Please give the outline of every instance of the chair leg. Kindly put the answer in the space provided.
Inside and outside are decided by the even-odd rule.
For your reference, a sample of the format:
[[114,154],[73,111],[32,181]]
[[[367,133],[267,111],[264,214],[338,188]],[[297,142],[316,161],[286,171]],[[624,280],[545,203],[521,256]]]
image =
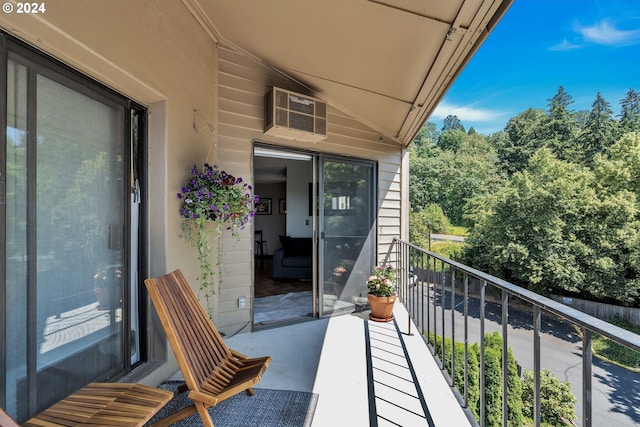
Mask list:
[[196,409],[200,416],[203,426],[204,427],[214,427],[214,425],[209,413],[207,407],[204,403],[200,402],[195,402]]
[[253,396],[255,394],[255,390],[254,392],[253,388],[249,388],[247,389],[246,390],[246,394],[250,396]]
[[167,427],[179,421],[196,412],[196,405],[191,405],[165,417],[157,421],[150,425],[150,427]]

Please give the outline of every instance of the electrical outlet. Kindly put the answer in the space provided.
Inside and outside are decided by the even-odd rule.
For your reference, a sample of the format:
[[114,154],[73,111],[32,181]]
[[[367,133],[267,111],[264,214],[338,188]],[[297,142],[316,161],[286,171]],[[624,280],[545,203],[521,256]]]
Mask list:
[[243,296],[238,298],[238,306],[241,310],[242,309],[246,308],[246,298]]

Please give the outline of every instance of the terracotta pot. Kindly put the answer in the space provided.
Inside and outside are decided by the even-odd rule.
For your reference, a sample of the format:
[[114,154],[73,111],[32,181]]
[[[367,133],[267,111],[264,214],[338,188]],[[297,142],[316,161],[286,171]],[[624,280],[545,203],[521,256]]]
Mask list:
[[383,322],[387,322],[393,319],[393,315],[392,313],[394,304],[398,296],[395,295],[387,297],[382,297],[368,294],[368,299],[371,310],[370,319],[376,321]]
[[113,308],[119,307],[121,303],[122,293],[120,287],[94,287],[94,291],[98,302],[96,309],[101,310],[105,310]]

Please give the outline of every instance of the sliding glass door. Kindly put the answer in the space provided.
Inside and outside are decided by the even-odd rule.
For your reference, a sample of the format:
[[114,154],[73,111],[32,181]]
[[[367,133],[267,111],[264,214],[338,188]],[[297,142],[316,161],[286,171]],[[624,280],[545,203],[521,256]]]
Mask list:
[[32,52],[17,53],[4,51],[6,68],[6,137],[1,168],[4,185],[0,191],[4,203],[0,213],[0,224],[4,237],[2,248],[4,271],[0,281],[0,310],[3,322],[0,332],[1,367],[0,404],[13,416],[22,421],[91,381],[109,379],[125,373],[140,358],[136,333],[138,304],[130,282],[136,278],[137,256],[138,210],[139,192],[132,198],[132,189],[138,188],[136,160],[141,133],[131,129],[142,124],[142,112],[132,108],[126,100],[55,66]]
[[321,157],[319,197],[320,255],[320,304],[321,314],[325,315],[345,311],[353,311],[366,303],[366,281],[375,259],[376,242],[375,187],[376,181],[374,163],[341,158]]

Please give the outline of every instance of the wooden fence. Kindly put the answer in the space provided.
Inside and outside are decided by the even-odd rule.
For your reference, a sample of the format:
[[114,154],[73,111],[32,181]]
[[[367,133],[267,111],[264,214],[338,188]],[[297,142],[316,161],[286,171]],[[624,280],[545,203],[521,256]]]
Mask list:
[[636,308],[620,306],[568,297],[564,297],[557,295],[552,295],[552,299],[595,317],[603,320],[608,321],[618,318],[624,319],[635,325],[640,325],[640,309]]

